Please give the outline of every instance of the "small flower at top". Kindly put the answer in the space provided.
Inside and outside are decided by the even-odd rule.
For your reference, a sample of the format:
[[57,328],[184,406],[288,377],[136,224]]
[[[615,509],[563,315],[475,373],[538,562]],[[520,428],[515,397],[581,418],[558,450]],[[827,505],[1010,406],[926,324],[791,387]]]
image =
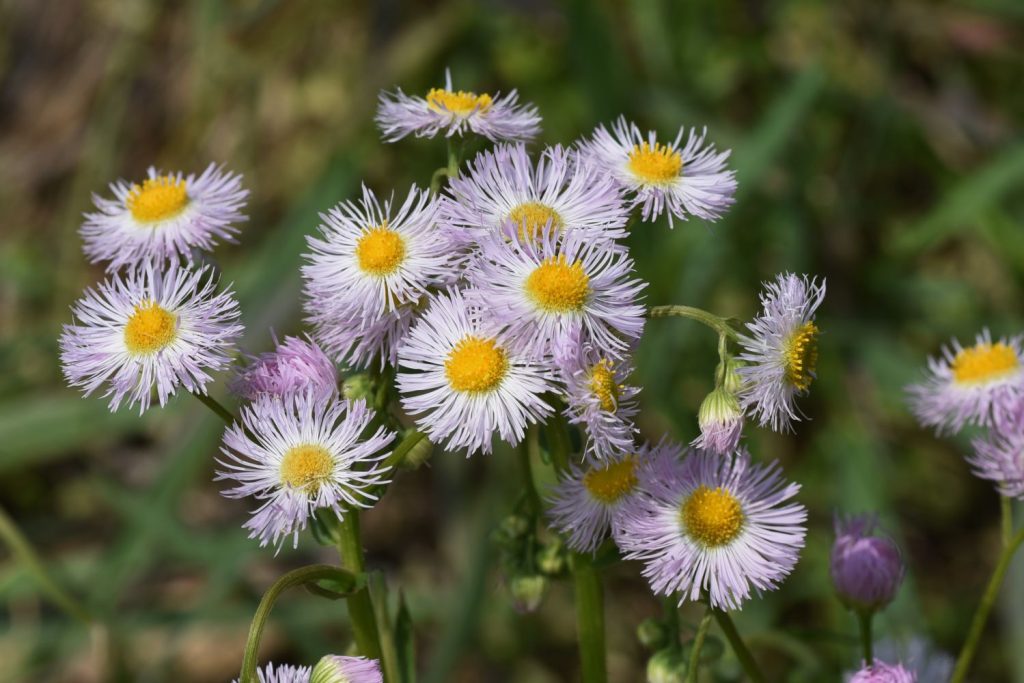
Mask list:
[[876,658],[870,666],[866,664],[848,680],[848,683],[917,683],[917,675],[903,667],[902,664],[889,664]]
[[[298,667],[287,665],[279,665],[275,666],[272,662],[264,667],[256,671],[259,683],[310,683],[311,667]],[[239,683],[238,679],[234,679],[233,683]]]
[[941,357],[928,359],[928,374],[924,381],[907,387],[911,408],[922,425],[935,428],[940,433],[956,432],[968,425],[990,426],[998,420],[1005,407],[1024,394],[1024,364],[1022,360],[1022,344],[1024,336],[1018,335],[993,342],[988,329],[977,335],[974,346],[963,347],[955,338],[951,346],[943,348]]
[[476,133],[494,142],[531,140],[539,133],[541,118],[533,105],[519,105],[517,92],[513,90],[504,96],[454,90],[450,72],[446,70],[445,87],[431,89],[425,97],[406,95],[400,88],[394,93],[381,92],[376,119],[384,140],[394,142],[412,134],[418,137],[433,137],[443,132],[446,137]]
[[149,408],[154,388],[161,407],[180,385],[192,392],[206,393],[205,386],[212,379],[208,373],[226,368],[243,328],[238,322],[240,311],[231,291],[217,293],[217,281],[208,267],[193,271],[173,264],[163,272],[148,265],[123,275],[114,275],[95,290],[89,288],[72,309],[74,323],[65,326],[60,340],[62,368],[68,383],[83,390],[87,396],[106,384],[112,412],[127,398],[129,406],[139,404],[140,414]]
[[381,452],[395,439],[395,434],[381,427],[364,440],[360,437],[370,425],[375,413],[362,401],[340,401],[330,397],[317,396],[310,390],[282,397],[266,394],[259,395],[253,403],[241,409],[241,420],[226,430],[216,480],[232,480],[238,485],[221,493],[228,498],[254,497],[263,503],[243,526],[264,546],[269,543],[279,547],[284,538],[291,535],[296,546],[299,532],[306,527],[310,516],[318,509],[331,509],[341,519],[347,506],[370,508],[377,499],[370,488],[387,483],[385,473],[388,468],[380,463],[388,453]]
[[835,525],[836,538],[831,553],[831,576],[839,599],[851,610],[870,613],[884,608],[894,599],[904,575],[904,564],[898,547],[890,538],[873,533],[878,522],[874,516],[866,515],[843,519],[837,518]]
[[819,285],[815,278],[786,273],[777,276],[774,282],[765,283],[761,297],[762,313],[746,325],[751,335],[741,335],[739,342],[743,350],[738,359],[745,364],[736,370],[744,384],[739,394],[741,407],[756,418],[762,427],[770,425],[774,431],[791,429],[791,421],[800,419],[795,403],[795,397],[806,394],[814,378],[818,354],[817,342],[819,330],[814,320],[815,312],[824,299],[826,288],[824,279]]
[[238,371],[230,386],[232,392],[243,399],[252,400],[262,394],[281,396],[310,389],[318,396],[332,397],[338,394],[338,375],[335,366],[323,351],[314,342],[296,337],[286,337],[283,343],[275,342],[276,350],[250,358],[250,363]]
[[107,270],[112,272],[127,266],[136,266],[148,262],[160,266],[165,262],[192,261],[192,249],[212,250],[220,240],[232,242],[239,229],[234,225],[247,219],[241,212],[249,192],[241,186],[241,177],[210,164],[201,175],[174,173],[165,174],[153,168],[149,169],[147,179],[140,183],[118,181],[109,186],[115,198],[111,200],[94,195],[93,200],[98,212],[85,214],[86,220],[81,229],[86,256],[94,263],[108,261]]
[[[743,413],[735,393],[731,388],[723,385],[716,388],[706,396],[699,409],[698,418],[700,434],[691,444],[694,448],[705,450],[718,455],[730,454],[738,447],[744,423]],[[730,374],[734,374],[734,370],[729,369]],[[730,361],[730,367],[736,361]]]
[[329,655],[322,658],[313,669],[308,683],[384,683],[379,662],[363,657]]
[[734,171],[726,169],[725,163],[731,151],[717,152],[713,144],[705,144],[706,129],[699,133],[691,128],[682,147],[686,128],[682,127],[673,142],[659,143],[653,130],[645,136],[636,125],[620,116],[610,131],[602,125],[595,130],[592,138],[581,145],[582,153],[596,165],[611,175],[632,197],[632,205],[641,207],[643,221],[653,221],[666,212],[671,228],[674,217],[685,221],[691,216],[713,221],[718,219],[733,202],[737,185]]
[[976,476],[994,482],[1001,496],[1019,499],[1024,499],[1024,395],[1020,395],[1008,402],[1005,408],[985,435],[972,440],[973,454],[966,459]]

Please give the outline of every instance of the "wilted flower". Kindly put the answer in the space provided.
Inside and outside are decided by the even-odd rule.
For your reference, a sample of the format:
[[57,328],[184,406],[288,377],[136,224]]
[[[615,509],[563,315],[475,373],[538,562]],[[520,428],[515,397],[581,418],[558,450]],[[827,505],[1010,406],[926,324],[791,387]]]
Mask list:
[[316,396],[330,397],[338,394],[338,377],[336,368],[323,351],[313,342],[295,337],[286,337],[283,343],[275,342],[275,350],[251,358],[249,365],[239,370],[231,383],[232,393],[251,401],[261,394],[270,394],[279,396],[311,389]]
[[888,605],[894,598],[904,576],[904,565],[899,549],[893,541],[886,537],[872,534],[877,522],[874,516],[864,515],[843,520],[837,518],[835,526],[836,539],[831,554],[831,576],[840,600],[851,609],[865,611],[876,611]]

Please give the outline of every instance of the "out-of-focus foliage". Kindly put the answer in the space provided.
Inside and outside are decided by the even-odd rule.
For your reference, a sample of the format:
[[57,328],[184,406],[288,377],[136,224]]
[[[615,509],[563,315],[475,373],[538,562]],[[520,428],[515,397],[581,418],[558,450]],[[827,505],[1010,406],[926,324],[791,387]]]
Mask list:
[[[216,259],[239,290],[251,353],[268,349],[271,327],[282,335],[300,329],[298,258],[320,210],[354,194],[361,179],[379,191],[425,183],[446,154],[441,140],[382,144],[371,122],[378,90],[397,86],[418,94],[441,82],[446,65],[462,87],[519,92],[544,115],[543,143],[568,142],[622,113],[667,135],[681,124],[707,126],[718,147],[731,147],[740,186],[737,205],[720,224],[639,224],[629,239],[652,304],[685,303],[744,318],[755,312],[758,282],[786,269],[828,277],[819,376],[796,436],[751,435],[748,444],[759,458],[780,458],[811,511],[809,545],[784,589],[746,607],[737,620],[775,680],[832,681],[855,661],[855,623],[830,594],[826,564],[833,512],[877,510],[905,550],[911,573],[895,605],[878,622],[882,635],[922,634],[949,651],[957,649],[998,547],[997,496],[961,460],[967,441],[941,441],[917,428],[902,403],[901,388],[948,336],[970,337],[984,325],[998,334],[1024,331],[1024,23],[1024,6],[1013,0],[850,2],[589,1],[320,3],[266,0],[176,2],[13,0],[0,5],[0,499],[44,555],[50,570],[111,626],[88,631],[54,610],[7,555],[0,565],[0,679],[7,681],[225,681],[237,673],[246,629],[260,592],[285,568],[332,554],[308,542],[275,557],[244,537],[245,505],[220,499],[211,478],[221,426],[186,396],[140,420],[130,410],[115,415],[61,385],[55,342],[72,301],[102,274],[85,263],[76,231],[90,196],[118,177],[138,178],[149,165],[197,172],[213,159],[243,173],[253,195],[240,245],[218,249]],[[554,581],[539,612],[519,617],[498,585],[490,533],[516,497],[508,453],[488,457],[434,457],[429,468],[402,476],[364,522],[370,561],[405,587],[423,681],[559,681],[576,676],[570,587]],[[638,355],[645,436],[693,439],[696,409],[713,382],[715,338],[683,319],[651,321]],[[309,663],[347,641],[343,606],[296,592],[280,603],[265,643],[265,659]],[[631,564],[610,573],[608,603],[611,680],[640,680],[647,655],[633,629],[660,609]],[[1024,563],[1017,563],[981,648],[973,681],[1024,681]]]

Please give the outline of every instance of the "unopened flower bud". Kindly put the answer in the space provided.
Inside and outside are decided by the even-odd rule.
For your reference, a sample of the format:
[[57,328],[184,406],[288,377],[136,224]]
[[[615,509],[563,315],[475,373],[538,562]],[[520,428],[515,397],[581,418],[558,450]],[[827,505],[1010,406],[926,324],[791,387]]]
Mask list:
[[742,433],[743,423],[743,413],[734,394],[720,387],[709,393],[702,403],[698,415],[698,422],[701,433],[692,443],[694,447],[720,455],[732,453],[737,447]]
[[916,683],[917,677],[915,673],[906,669],[900,664],[891,665],[876,659],[870,666],[866,666],[856,673],[849,679],[849,683]]
[[903,578],[904,566],[899,549],[892,540],[884,536],[871,535],[877,522],[873,515],[863,515],[844,520],[836,519],[836,538],[831,555],[831,575],[838,597],[849,609],[872,612],[881,609],[893,600]]
[[344,398],[351,400],[363,399],[369,401],[373,395],[373,388],[371,378],[365,373],[358,373],[345,378],[342,385],[342,394]]
[[646,673],[648,683],[684,683],[686,677],[687,663],[682,650],[677,646],[669,646],[655,653],[648,661]]
[[639,624],[636,631],[637,637],[641,644],[648,649],[653,650],[659,650],[666,644],[668,636],[666,627],[663,621],[653,618],[647,618]]
[[716,379],[719,385],[726,391],[734,395],[738,395],[742,389],[744,384],[743,380],[738,370],[747,364],[743,361],[731,357],[720,363],[716,371]]
[[309,683],[382,683],[383,679],[378,660],[367,659],[363,657],[353,657],[329,655],[322,658],[313,669],[309,679]]
[[515,539],[524,536],[530,529],[530,520],[525,516],[516,514],[512,514],[505,517],[502,521],[500,527],[502,532],[509,538]]
[[229,384],[231,392],[243,399],[253,400],[262,395],[284,396],[295,393],[309,392],[317,398],[337,396],[337,371],[329,357],[312,341],[295,337],[286,337],[283,343],[276,343],[275,351],[248,358],[250,362],[239,370]]
[[513,601],[513,607],[520,613],[530,613],[536,611],[542,600],[546,589],[547,579],[541,575],[519,575],[511,578],[507,584]]
[[537,566],[543,574],[550,576],[555,576],[560,574],[565,570],[567,562],[565,549],[560,540],[555,540],[542,548],[537,554],[536,558]]

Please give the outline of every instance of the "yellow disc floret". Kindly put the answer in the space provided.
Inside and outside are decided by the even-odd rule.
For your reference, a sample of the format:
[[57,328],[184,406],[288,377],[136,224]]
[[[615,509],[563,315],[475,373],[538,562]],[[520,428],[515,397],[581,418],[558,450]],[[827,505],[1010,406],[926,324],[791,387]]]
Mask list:
[[156,352],[166,347],[174,340],[177,330],[177,320],[175,315],[152,301],[147,301],[136,306],[124,329],[124,342],[129,351],[136,354],[148,354]]
[[741,503],[729,492],[721,487],[713,489],[705,485],[701,485],[691,493],[681,507],[680,516],[685,532],[695,541],[706,547],[718,547],[732,542],[740,533],[744,520]]
[[583,476],[583,483],[592,498],[605,505],[611,505],[624,496],[630,493],[636,488],[638,481],[636,474],[636,461],[633,456],[629,456],[619,461],[605,466],[592,469]]
[[564,225],[561,215],[551,207],[538,202],[526,202],[515,207],[508,215],[508,219],[517,227],[520,240],[528,240],[537,241],[545,227],[550,224],[552,231],[560,231]]
[[591,369],[590,384],[590,389],[598,400],[602,409],[607,412],[614,412],[617,406],[619,394],[621,387],[615,382],[614,364],[609,359],[602,359]]
[[394,272],[403,262],[406,252],[406,245],[401,235],[388,227],[386,223],[371,228],[362,235],[357,242],[356,253],[360,269],[371,275],[378,276],[385,276]]
[[319,445],[305,444],[290,448],[283,456],[280,467],[280,473],[282,484],[287,487],[294,489],[299,489],[309,493],[315,492],[321,484],[330,479],[334,466],[334,460],[331,454],[327,449]]
[[795,331],[786,342],[783,351],[787,382],[800,391],[806,391],[812,383],[817,360],[817,338],[819,330],[813,322],[807,322]]
[[959,383],[981,383],[993,380],[1017,370],[1020,366],[1020,360],[1013,348],[1002,342],[993,343],[981,342],[972,347],[963,349],[957,354],[952,363],[952,370],[955,380]]
[[525,284],[526,293],[544,311],[556,313],[565,313],[582,310],[590,293],[589,278],[580,262],[569,263],[563,254],[543,260],[527,278]]
[[659,143],[652,145],[646,141],[633,147],[629,154],[628,168],[634,174],[647,183],[663,184],[675,180],[680,174],[683,164],[682,156],[679,152]]
[[494,340],[470,335],[461,340],[449,353],[445,363],[445,373],[451,388],[459,392],[480,393],[492,391],[500,385],[508,370],[508,360],[506,352]]
[[142,185],[134,184],[131,189],[125,201],[127,207],[136,221],[148,223],[161,221],[174,217],[184,210],[189,201],[184,180],[170,176],[160,176],[143,181]]
[[464,91],[452,91],[434,88],[429,91],[426,99],[430,109],[440,113],[452,113],[462,116],[466,116],[476,111],[485,112],[492,106],[492,98],[486,94],[477,95],[476,93]]

